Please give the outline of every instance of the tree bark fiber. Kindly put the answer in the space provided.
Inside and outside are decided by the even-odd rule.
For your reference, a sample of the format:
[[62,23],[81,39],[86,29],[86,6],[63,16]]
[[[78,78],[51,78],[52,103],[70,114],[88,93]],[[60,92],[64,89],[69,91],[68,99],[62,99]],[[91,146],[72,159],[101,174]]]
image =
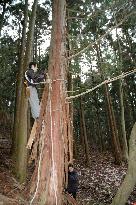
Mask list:
[[[30,204],[51,205],[63,205],[63,196],[62,198],[63,187],[65,180],[64,170],[67,170],[68,159],[69,155],[69,151],[68,144],[70,139],[68,128],[69,130],[68,120],[69,122],[69,108],[66,101],[66,85],[65,85],[67,66],[66,62],[65,45],[65,0],[54,0],[53,5],[53,9],[52,34],[50,50],[49,65],[49,80],[50,78],[48,93],[47,97],[44,101],[42,97],[42,105],[40,116],[41,126],[39,130],[39,155],[31,183],[31,195]],[[46,89],[44,89],[43,98],[46,94]],[[42,116],[41,114],[43,112]]]

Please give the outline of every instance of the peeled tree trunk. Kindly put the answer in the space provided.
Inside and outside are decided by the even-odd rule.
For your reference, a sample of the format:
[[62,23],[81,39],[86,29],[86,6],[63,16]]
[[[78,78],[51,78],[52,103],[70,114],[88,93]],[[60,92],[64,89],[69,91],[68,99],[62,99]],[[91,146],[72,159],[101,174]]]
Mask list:
[[[52,34],[50,50],[49,63],[49,85],[46,85],[44,90],[42,99],[41,110],[38,127],[42,127],[41,128],[38,141],[39,141],[39,153],[36,167],[32,177],[31,184],[31,193],[30,204],[51,205],[63,205],[62,195],[65,175],[64,174],[64,170],[67,166],[68,154],[68,129],[68,121],[69,111],[66,100],[66,84],[65,86],[66,75],[65,70],[66,72],[65,45],[65,0],[53,0],[53,8],[52,15],[53,13],[52,30]],[[44,97],[47,91],[47,87],[49,88],[47,96],[45,100]]]
[[128,164],[128,168],[127,173],[122,184],[114,198],[111,205],[125,205],[129,196],[133,190],[135,186],[136,182],[136,150],[136,144],[135,146],[136,138],[136,123],[135,123],[131,132],[129,143],[129,153]]

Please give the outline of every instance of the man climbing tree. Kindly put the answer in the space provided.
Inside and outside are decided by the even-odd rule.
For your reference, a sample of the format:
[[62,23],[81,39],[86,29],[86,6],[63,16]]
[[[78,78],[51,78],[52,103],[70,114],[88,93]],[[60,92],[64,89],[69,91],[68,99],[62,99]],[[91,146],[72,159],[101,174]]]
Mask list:
[[30,62],[29,64],[29,68],[25,73],[25,78],[27,82],[26,83],[27,86],[26,89],[29,99],[29,101],[31,109],[32,116],[34,119],[38,119],[40,111],[40,104],[38,96],[38,91],[37,93],[36,85],[40,83],[41,82],[45,82],[45,75],[43,74],[38,74],[37,71],[38,70],[37,63],[35,62]]

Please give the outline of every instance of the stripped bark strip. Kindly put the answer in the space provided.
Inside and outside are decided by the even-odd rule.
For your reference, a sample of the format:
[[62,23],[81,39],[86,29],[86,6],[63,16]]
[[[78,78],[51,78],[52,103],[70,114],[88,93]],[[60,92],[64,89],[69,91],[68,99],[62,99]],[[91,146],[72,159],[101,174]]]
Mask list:
[[67,205],[79,205],[77,202],[70,194],[66,193],[64,195],[63,193],[64,199],[64,205],[66,204]]
[[73,160],[73,148],[72,146],[73,142],[72,144],[73,138],[73,136],[71,134],[71,121],[70,110],[70,106],[71,105],[67,104],[68,116],[68,141],[69,155],[69,162],[71,162],[72,164]]
[[64,184],[66,185],[64,186],[67,186],[68,180],[68,174],[67,176],[68,168],[68,160],[69,162],[68,152],[69,148],[68,150],[68,116],[67,103],[64,102],[65,107],[64,105],[63,109],[65,114],[64,119],[65,124],[63,125],[65,126],[64,129],[64,156],[65,154],[64,161],[65,159],[64,164],[65,178]]
[[48,93],[49,85],[47,84],[44,89],[46,90],[43,92],[43,94],[42,99],[40,107],[41,107],[40,113],[39,120],[37,120],[35,121],[33,126],[31,132],[27,145],[27,148],[30,149],[31,149],[33,143],[36,138],[38,138],[39,135],[41,131],[43,117],[45,113],[48,96]]

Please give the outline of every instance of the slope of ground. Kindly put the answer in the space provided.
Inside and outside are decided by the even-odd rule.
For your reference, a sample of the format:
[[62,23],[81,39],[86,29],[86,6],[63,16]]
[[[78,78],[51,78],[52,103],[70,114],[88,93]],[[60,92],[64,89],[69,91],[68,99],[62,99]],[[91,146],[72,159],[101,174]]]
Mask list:
[[[110,204],[126,173],[127,167],[124,163],[122,166],[115,165],[112,155],[108,152],[101,154],[95,150],[90,150],[90,166],[85,166],[84,157],[85,156],[79,155],[80,158],[75,162],[76,166],[79,176],[79,185],[78,200],[78,204],[87,205],[108,205]],[[10,202],[9,200],[9,205],[26,205],[28,204],[26,200],[27,195],[26,194],[25,185],[20,185],[15,179],[12,171],[13,169],[13,163],[10,159],[10,153],[1,153],[0,156],[0,195],[3,195],[15,201]],[[132,204],[132,202],[136,201],[136,191],[135,189],[127,201],[126,205]],[[80,153],[82,153],[82,149],[81,151]]]
[[[79,186],[78,199],[80,204],[88,204],[90,203],[94,205],[98,205],[102,204],[104,205],[108,205],[110,204],[120,185],[125,176],[127,168],[127,164],[123,164],[120,166],[114,164],[114,159],[112,155],[108,152],[101,154],[95,150],[91,150],[90,153],[90,165],[89,167],[85,166],[84,157],[85,156],[80,155],[80,159],[76,161],[76,167],[78,171],[79,177]],[[135,189],[127,201],[126,205],[128,205],[132,204],[132,202],[136,201],[136,191]],[[81,149],[78,153],[82,153]]]
[[0,200],[1,204],[3,201],[3,205],[26,205],[26,201],[24,200],[23,191],[25,190],[25,186],[22,184],[21,186],[14,177],[13,172],[13,163],[9,158],[9,153],[2,153],[4,152],[0,153],[0,188]]

